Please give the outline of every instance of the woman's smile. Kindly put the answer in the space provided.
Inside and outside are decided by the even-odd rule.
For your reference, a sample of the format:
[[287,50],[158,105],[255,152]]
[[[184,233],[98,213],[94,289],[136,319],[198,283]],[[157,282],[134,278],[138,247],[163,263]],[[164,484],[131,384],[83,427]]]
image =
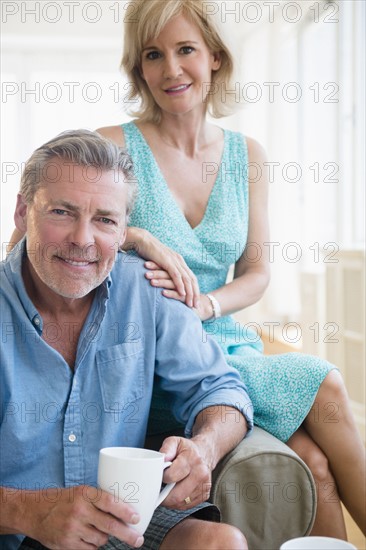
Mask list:
[[178,95],[187,91],[192,85],[193,84],[181,84],[181,85],[169,88],[164,90],[168,95]]

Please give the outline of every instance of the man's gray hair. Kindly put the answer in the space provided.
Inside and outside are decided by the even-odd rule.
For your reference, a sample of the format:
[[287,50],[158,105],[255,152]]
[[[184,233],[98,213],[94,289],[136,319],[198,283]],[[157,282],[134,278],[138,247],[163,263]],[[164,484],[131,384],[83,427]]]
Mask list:
[[20,192],[23,196],[26,203],[31,204],[38,188],[47,185],[47,165],[52,164],[52,160],[60,159],[76,165],[88,167],[95,167],[100,175],[106,171],[114,171],[117,178],[122,172],[127,188],[127,203],[126,214],[129,215],[133,206],[136,194],[136,181],[133,175],[133,163],[128,153],[113,142],[92,131],[82,129],[80,130],[72,130],[63,132],[34,151],[32,155],[26,163],[21,179]]

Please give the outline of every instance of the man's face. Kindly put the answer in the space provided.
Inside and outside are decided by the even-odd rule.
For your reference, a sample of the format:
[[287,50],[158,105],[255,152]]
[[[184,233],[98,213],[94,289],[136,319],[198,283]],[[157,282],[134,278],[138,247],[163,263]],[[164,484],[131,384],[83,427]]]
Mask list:
[[32,205],[25,205],[22,198],[18,199],[15,219],[18,226],[22,223],[27,235],[27,252],[34,281],[37,285],[37,277],[53,292],[66,298],[80,298],[85,296],[102,283],[112,269],[118,248],[124,241],[126,234],[126,210],[127,188],[123,173],[111,171],[102,172],[96,169],[68,163],[60,159],[54,159],[47,169],[47,182],[36,191]]

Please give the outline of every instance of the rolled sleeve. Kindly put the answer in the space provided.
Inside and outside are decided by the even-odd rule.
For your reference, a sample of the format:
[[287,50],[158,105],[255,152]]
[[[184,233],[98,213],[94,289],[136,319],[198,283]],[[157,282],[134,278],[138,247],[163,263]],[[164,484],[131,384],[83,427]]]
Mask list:
[[192,429],[197,415],[207,408],[212,407],[214,412],[215,407],[222,407],[221,418],[223,424],[227,418],[235,416],[236,418],[235,422],[240,423],[239,415],[242,414],[246,420],[247,424],[247,431],[245,437],[249,436],[253,429],[253,409],[252,404],[246,392],[247,402],[243,404],[243,391],[236,391],[237,396],[237,400],[232,401],[235,391],[236,390],[225,393],[219,391],[212,394],[209,399],[204,399],[200,406],[193,408],[185,427],[185,437],[192,437]]
[[164,298],[159,295],[157,309],[157,337],[156,360],[156,373],[159,385],[171,394],[172,400],[172,410],[177,420],[185,424],[185,433],[187,437],[191,437],[193,425],[198,414],[208,407],[223,406],[222,415],[243,414],[247,422],[248,429],[247,436],[253,430],[253,407],[245,386],[237,370],[227,364],[223,353],[218,344],[211,338],[206,335],[199,319],[195,313],[182,303]]

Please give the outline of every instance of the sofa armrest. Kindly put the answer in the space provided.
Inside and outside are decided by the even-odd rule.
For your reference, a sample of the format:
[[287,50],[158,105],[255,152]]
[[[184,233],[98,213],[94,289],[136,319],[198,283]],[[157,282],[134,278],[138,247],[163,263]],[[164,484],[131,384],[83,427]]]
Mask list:
[[223,520],[239,528],[247,538],[250,550],[277,550],[285,540],[309,534],[314,522],[316,507],[316,496],[315,485],[310,471],[303,461],[286,445],[262,429],[255,427],[252,434],[244,440],[220,462],[213,473],[213,483],[210,500],[220,508]]

